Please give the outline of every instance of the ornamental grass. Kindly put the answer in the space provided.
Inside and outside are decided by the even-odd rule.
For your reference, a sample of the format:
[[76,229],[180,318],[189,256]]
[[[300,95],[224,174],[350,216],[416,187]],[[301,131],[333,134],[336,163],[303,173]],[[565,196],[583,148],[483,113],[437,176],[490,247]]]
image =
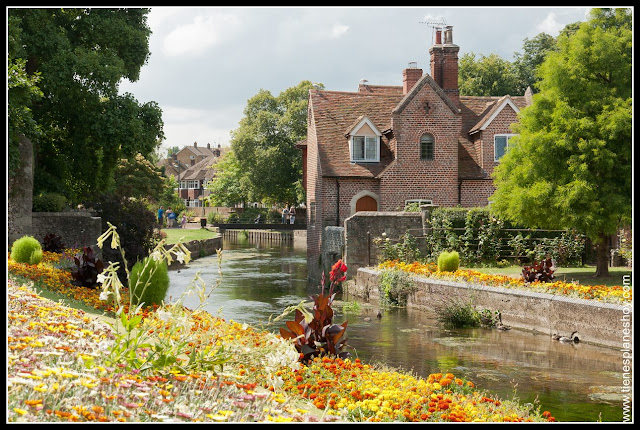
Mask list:
[[633,294],[629,290],[625,291],[622,286],[590,285],[581,285],[562,281],[525,283],[522,279],[504,275],[495,275],[482,273],[478,271],[466,269],[449,272],[438,271],[437,265],[430,263],[422,263],[418,262],[406,263],[396,260],[379,263],[378,269],[396,269],[422,276],[445,280],[463,282],[473,285],[482,285],[494,287],[511,288],[548,293],[556,295],[613,303],[631,303]]

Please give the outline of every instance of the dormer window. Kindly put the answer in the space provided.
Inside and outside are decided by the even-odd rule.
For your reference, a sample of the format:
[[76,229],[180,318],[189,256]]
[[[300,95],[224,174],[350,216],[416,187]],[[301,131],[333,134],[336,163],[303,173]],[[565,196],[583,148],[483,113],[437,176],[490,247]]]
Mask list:
[[352,145],[351,157],[353,162],[379,162],[379,155],[378,151],[379,147],[379,138],[376,136],[353,136],[351,145]]
[[380,140],[381,134],[369,119],[364,116],[352,129],[348,131],[347,135],[349,138],[350,162],[380,162]]

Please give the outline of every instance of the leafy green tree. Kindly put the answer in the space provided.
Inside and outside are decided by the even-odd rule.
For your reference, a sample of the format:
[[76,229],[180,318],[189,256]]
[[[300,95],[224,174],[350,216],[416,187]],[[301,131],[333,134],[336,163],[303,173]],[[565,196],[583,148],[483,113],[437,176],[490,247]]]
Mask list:
[[9,58],[16,63],[24,60],[24,69],[28,77],[39,76],[38,86],[44,96],[40,98],[21,101],[23,108],[31,113],[31,118],[42,132],[34,142],[34,192],[49,191],[62,193],[75,200],[113,186],[113,174],[119,159],[133,157],[137,152],[145,156],[152,152],[163,137],[161,111],[155,102],[140,104],[129,94],[118,95],[119,82],[123,79],[138,80],[140,69],[148,59],[150,30],[147,24],[148,9],[98,8],[73,9],[38,8],[8,9]]
[[228,151],[222,155],[216,164],[216,175],[206,186],[210,192],[209,201],[212,206],[231,207],[238,203],[244,203],[250,201],[250,186],[247,176],[239,164],[233,151]]
[[249,100],[244,111],[245,117],[241,119],[239,128],[232,133],[231,148],[235,155],[236,161],[248,184],[248,196],[253,200],[269,203],[298,203],[299,188],[296,184],[302,176],[301,153],[294,145],[306,136],[308,92],[314,85],[309,81],[302,81],[297,86],[286,89],[277,96],[273,96],[268,90],[261,90]]
[[21,136],[25,136],[31,139],[36,138],[40,133],[40,128],[34,119],[30,108],[28,107],[43,96],[42,91],[38,88],[37,83],[39,79],[39,74],[29,75],[25,71],[26,61],[22,59],[12,59],[10,58],[8,62],[8,76],[7,80],[8,94],[8,161],[9,175],[14,177],[14,174],[19,167],[19,156],[18,143]]
[[515,53],[515,59],[513,63],[517,77],[517,88],[514,94],[520,95],[524,93],[529,86],[534,90],[539,79],[536,77],[536,71],[539,65],[544,61],[546,54],[550,51],[555,49],[556,45],[556,39],[545,33],[541,33],[531,39],[525,38],[523,44],[523,53]]
[[518,80],[515,67],[508,61],[502,59],[496,54],[491,54],[488,56],[483,56],[477,61],[474,53],[469,53],[462,56],[459,62],[459,87],[461,95],[476,96],[502,96],[506,94],[514,95],[524,93],[519,90]]
[[115,192],[119,195],[128,197],[145,198],[149,198],[154,201],[158,201],[167,185],[161,174],[160,170],[152,163],[139,153],[129,159],[121,159],[115,170]]
[[532,106],[523,110],[513,143],[494,171],[496,191],[491,198],[492,209],[504,217],[531,227],[572,228],[587,234],[597,246],[597,276],[607,276],[609,256],[608,238],[624,223],[630,222],[632,203],[632,19],[629,9],[592,9],[589,22],[583,23],[573,35],[560,34],[557,52],[550,52],[540,68],[540,93],[536,95]]

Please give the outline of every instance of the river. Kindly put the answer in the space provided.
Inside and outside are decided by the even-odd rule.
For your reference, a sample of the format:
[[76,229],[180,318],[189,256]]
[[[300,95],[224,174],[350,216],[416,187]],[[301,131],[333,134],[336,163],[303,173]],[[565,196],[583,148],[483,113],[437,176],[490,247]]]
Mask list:
[[[622,421],[622,355],[619,351],[587,344],[565,344],[553,341],[547,336],[518,330],[502,331],[481,328],[449,330],[439,324],[432,313],[409,309],[393,308],[381,309],[382,318],[375,318],[379,306],[337,294],[334,322],[339,323],[348,320],[347,332],[349,349],[352,355],[370,363],[379,362],[426,377],[431,373],[449,372],[474,382],[478,388],[496,394],[503,399],[516,399],[521,403],[533,403],[563,422]],[[213,315],[273,331],[284,325],[268,325],[270,317],[279,316],[287,306],[295,305],[320,291],[319,286],[308,282],[305,244],[274,245],[224,241],[220,277],[217,256],[209,256],[192,261],[186,268],[170,271],[170,287],[166,298],[172,301],[180,296],[198,272],[209,288],[214,287],[204,308]],[[359,312],[344,312],[342,303],[359,302]],[[193,295],[185,299],[185,306],[193,308],[199,303]]]

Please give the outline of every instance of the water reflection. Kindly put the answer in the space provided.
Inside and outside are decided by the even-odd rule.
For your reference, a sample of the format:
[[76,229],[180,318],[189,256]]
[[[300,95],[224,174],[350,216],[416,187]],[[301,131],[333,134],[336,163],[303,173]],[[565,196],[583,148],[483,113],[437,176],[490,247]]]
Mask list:
[[[343,314],[339,301],[351,301],[357,298],[338,296],[335,322],[349,321],[347,332],[351,353],[367,362],[379,361],[393,367],[412,371],[421,377],[436,372],[450,372],[474,381],[478,387],[508,399],[516,397],[523,403],[539,401],[542,410],[549,410],[559,421],[622,421],[621,395],[621,357],[618,351],[585,344],[564,344],[551,340],[548,336],[513,330],[504,332],[486,329],[448,330],[440,325],[431,313],[408,309],[382,309],[382,319],[376,318],[378,305],[361,302],[359,314]],[[294,245],[275,247],[271,244],[234,244],[225,241],[222,262],[222,280],[212,293],[204,309],[215,315],[276,331],[278,326],[263,326],[271,316],[277,316],[288,306],[294,305],[319,292],[319,287],[308,283],[305,248]],[[187,268],[170,272],[171,285],[167,296],[174,300],[184,291],[198,271],[209,287],[218,281],[217,257],[212,256],[193,261]],[[198,302],[196,297],[188,297],[184,305],[194,308]]]

